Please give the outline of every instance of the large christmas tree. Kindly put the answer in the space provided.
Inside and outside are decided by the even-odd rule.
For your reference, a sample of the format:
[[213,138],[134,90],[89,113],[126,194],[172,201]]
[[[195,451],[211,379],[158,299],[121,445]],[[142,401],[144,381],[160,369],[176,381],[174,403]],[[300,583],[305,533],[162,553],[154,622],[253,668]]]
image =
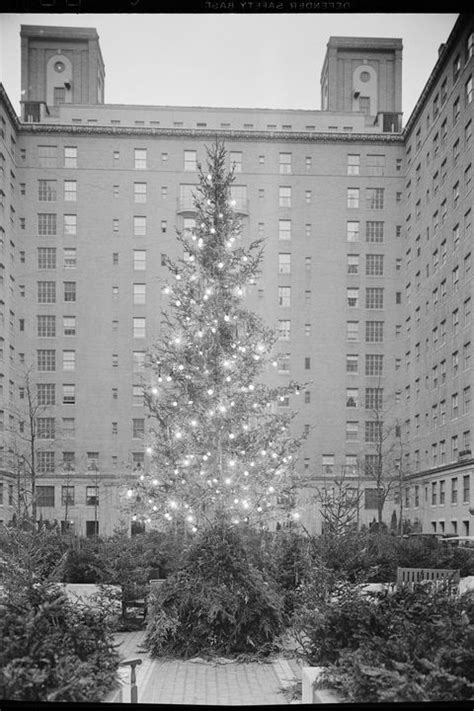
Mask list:
[[289,425],[296,413],[281,405],[290,395],[299,393],[300,387],[292,382],[280,387],[271,387],[263,383],[265,371],[275,366],[275,332],[265,326],[260,317],[246,308],[243,301],[247,287],[255,281],[263,254],[263,240],[252,241],[246,249],[241,243],[241,225],[230,190],[235,175],[226,169],[227,154],[223,145],[217,142],[208,152],[208,169],[204,172],[199,165],[199,181],[194,198],[196,224],[192,231],[178,233],[184,256],[175,262],[167,258],[171,279],[163,291],[169,301],[164,310],[159,338],[148,354],[153,377],[144,394],[150,414],[149,453],[151,463],[126,492],[126,499],[135,519],[161,522],[182,519],[193,528],[210,523],[219,515],[226,514],[234,522],[268,523],[271,518],[283,519],[298,514],[292,510],[295,492],[297,451],[304,436],[291,436]]

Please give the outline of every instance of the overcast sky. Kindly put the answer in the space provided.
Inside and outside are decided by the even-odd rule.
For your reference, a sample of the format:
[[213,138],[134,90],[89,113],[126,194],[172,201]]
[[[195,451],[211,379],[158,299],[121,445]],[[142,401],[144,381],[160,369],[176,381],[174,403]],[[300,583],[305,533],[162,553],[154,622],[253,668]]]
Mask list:
[[436,62],[439,45],[446,40],[457,18],[457,13],[409,14],[319,14],[313,13],[251,14],[54,14],[2,13],[0,17],[0,77],[15,109],[19,114],[20,84],[20,24],[95,27],[98,31],[106,70],[105,99],[107,103],[191,106],[320,109],[319,79],[328,39],[331,35],[342,36],[394,37],[403,39],[403,109],[406,122]]

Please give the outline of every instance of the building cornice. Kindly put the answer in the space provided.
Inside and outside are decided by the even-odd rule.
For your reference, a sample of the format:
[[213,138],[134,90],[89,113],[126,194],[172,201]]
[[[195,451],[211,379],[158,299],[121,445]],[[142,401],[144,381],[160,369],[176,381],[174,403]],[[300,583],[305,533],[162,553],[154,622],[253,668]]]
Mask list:
[[403,144],[403,134],[381,134],[321,132],[273,131],[218,129],[153,128],[149,127],[84,126],[59,124],[21,123],[19,128],[22,134],[36,133],[43,134],[54,134],[85,135],[90,137],[107,135],[114,136],[131,136],[138,137],[143,136],[197,138],[226,138],[239,140],[270,141],[284,141],[334,143],[342,142]]
[[4,87],[0,81],[0,100],[4,105],[13,125],[14,125],[17,130],[19,130],[21,124],[17,115],[13,107]]
[[473,13],[462,13],[458,18],[438,57],[437,61],[419,97],[403,131],[403,135],[406,140],[424,107],[430,93],[440,76],[445,67],[446,59],[458,39],[459,34],[463,31],[468,22],[474,18]]
[[463,469],[474,466],[474,456],[469,458],[463,459],[426,470],[405,476],[403,481],[412,481],[418,479],[430,478],[436,475],[455,470]]

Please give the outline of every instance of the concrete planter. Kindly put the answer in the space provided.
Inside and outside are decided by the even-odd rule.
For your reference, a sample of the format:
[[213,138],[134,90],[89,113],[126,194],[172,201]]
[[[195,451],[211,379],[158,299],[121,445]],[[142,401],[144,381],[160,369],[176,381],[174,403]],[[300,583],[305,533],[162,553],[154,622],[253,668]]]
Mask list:
[[304,666],[302,669],[302,704],[333,704],[344,703],[344,699],[334,690],[325,688],[314,688],[314,684],[319,678],[325,667],[318,667]]

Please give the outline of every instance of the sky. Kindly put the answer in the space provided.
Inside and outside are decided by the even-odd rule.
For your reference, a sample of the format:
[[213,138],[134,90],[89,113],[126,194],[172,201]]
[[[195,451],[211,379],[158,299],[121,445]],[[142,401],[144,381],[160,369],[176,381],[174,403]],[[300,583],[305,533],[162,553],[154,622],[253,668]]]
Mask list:
[[329,36],[395,37],[403,39],[403,73],[402,98],[405,124],[436,62],[440,44],[446,41],[457,18],[458,13],[413,13],[323,14],[309,13],[255,14],[202,14],[190,13],[168,14],[100,14],[0,13],[0,78],[16,111],[20,114],[20,24],[95,27],[98,32],[106,70],[105,87],[105,103],[159,105],[299,109],[320,109],[320,76]]

